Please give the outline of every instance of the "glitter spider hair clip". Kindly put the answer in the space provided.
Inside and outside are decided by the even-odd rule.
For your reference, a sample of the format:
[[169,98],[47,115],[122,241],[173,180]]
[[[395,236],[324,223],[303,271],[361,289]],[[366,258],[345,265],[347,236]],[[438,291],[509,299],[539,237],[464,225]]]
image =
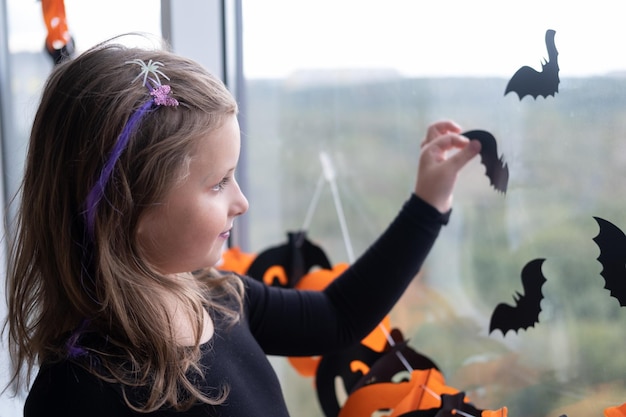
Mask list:
[[116,164],[127,145],[131,135],[139,123],[147,113],[161,106],[175,107],[179,105],[178,100],[171,96],[171,85],[161,83],[160,76],[169,81],[168,76],[163,73],[160,68],[164,66],[161,62],[150,60],[146,62],[140,59],[135,59],[124,63],[139,65],[141,70],[139,74],[132,80],[131,84],[140,79],[145,87],[149,90],[150,99],[134,112],[126,123],[101,171],[100,176],[87,196],[83,213],[88,233],[92,241],[94,237],[95,213],[99,203],[103,197],[105,188]]
[[147,87],[150,91],[150,95],[154,98],[154,104],[161,106],[178,106],[179,102],[174,98],[170,96],[171,88],[168,84],[162,84],[160,81],[159,75],[169,80],[169,77],[164,74],[159,68],[164,66],[161,62],[149,60],[146,64],[145,60],[135,59],[134,60],[125,62],[128,64],[136,64],[141,67],[141,71],[131,83],[133,83],[139,78],[143,77],[143,85]]

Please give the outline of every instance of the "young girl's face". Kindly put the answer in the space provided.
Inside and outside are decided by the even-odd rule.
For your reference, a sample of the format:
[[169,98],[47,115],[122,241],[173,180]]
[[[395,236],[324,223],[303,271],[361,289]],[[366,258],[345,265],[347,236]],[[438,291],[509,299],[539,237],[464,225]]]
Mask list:
[[162,202],[147,210],[139,224],[138,235],[139,243],[147,260],[158,268],[159,272],[167,274],[189,272],[214,265],[220,260],[223,246],[229,236],[235,217],[245,213],[248,207],[248,203],[235,179],[235,169],[237,165],[240,151],[240,133],[237,119],[234,115],[227,118],[223,126],[201,139],[189,167],[189,174],[182,183],[174,186],[167,194]]

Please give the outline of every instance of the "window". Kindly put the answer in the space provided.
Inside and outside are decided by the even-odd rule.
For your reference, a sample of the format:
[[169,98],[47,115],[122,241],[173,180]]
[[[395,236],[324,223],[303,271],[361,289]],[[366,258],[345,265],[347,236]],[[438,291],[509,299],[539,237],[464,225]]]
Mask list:
[[[9,59],[11,82],[10,112],[12,117],[6,119],[12,121],[12,135],[4,141],[5,161],[9,163],[4,172],[8,176],[6,193],[10,196],[17,191],[17,185],[21,178],[22,166],[32,120],[39,100],[39,94],[52,66],[52,59],[43,51],[46,33],[40,1],[25,2],[16,0],[8,0],[6,6],[7,12]],[[127,2],[119,0],[106,2],[106,6],[99,3],[96,7],[91,3],[74,0],[64,0],[69,30],[75,40],[76,50],[79,53],[98,43],[118,35],[131,32],[139,32],[157,37],[160,36],[160,4],[150,0]],[[131,40],[127,39],[123,42],[152,42],[135,37]]]
[[[493,190],[478,159],[464,169],[457,188],[453,215],[418,277],[391,315],[391,326],[400,329],[413,348],[432,359],[442,370],[448,384],[465,392],[476,407],[493,410],[506,406],[510,416],[603,415],[603,409],[626,402],[626,356],[620,353],[626,334],[626,311],[605,287],[596,238],[599,232],[598,216],[626,230],[624,191],[626,164],[625,80],[626,56],[620,52],[625,34],[617,5],[608,1],[578,4],[562,1],[512,4],[485,0],[440,2],[384,1],[287,1],[243,2],[243,49],[246,96],[244,139],[247,146],[250,247],[253,253],[286,241],[286,232],[305,229],[308,237],[322,247],[333,263],[348,262],[360,254],[385,227],[412,190],[420,143],[428,123],[449,117],[468,129],[483,129],[493,133],[510,172],[506,195]],[[513,304],[517,293],[524,294],[520,272],[534,259],[545,259],[540,268],[546,279],[537,323],[527,329],[490,331],[490,317],[499,303]],[[560,83],[555,95],[521,98],[504,90],[514,73],[525,64],[539,71],[548,54],[544,35],[549,28],[555,31]],[[322,416],[312,378],[299,375],[287,361],[275,360],[293,415]],[[325,180],[322,159],[332,164],[334,181]]]

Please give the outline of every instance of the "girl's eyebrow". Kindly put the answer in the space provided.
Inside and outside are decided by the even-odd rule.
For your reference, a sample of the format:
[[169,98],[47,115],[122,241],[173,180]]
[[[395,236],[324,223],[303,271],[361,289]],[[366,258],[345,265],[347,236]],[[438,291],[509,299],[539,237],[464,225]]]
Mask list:
[[[213,182],[214,180],[214,173],[210,173],[203,177],[202,182],[203,183]],[[232,175],[236,170],[236,166],[231,168],[225,173],[226,174],[220,176],[220,180],[227,176]]]

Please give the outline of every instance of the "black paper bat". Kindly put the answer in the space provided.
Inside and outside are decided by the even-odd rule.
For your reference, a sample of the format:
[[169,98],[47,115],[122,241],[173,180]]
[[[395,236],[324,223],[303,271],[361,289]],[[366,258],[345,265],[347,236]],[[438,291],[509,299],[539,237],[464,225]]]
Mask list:
[[610,290],[610,295],[617,299],[622,307],[626,305],[626,236],[621,229],[608,221],[598,217],[594,217],[599,226],[599,233],[594,239],[600,250],[600,254],[597,259],[603,267],[601,274],[605,281],[605,289]]
[[472,130],[461,134],[472,140],[477,140],[481,142],[481,149],[480,154],[482,163],[486,169],[486,174],[489,179],[492,186],[497,190],[503,193],[506,193],[509,177],[508,166],[503,156],[499,157],[498,154],[496,139],[491,133],[483,130]]
[[527,95],[531,95],[535,99],[540,95],[544,97],[553,96],[558,92],[559,80],[558,52],[554,41],[555,31],[550,29],[546,31],[545,40],[548,56],[548,60],[542,63],[542,71],[540,72],[528,66],[524,66],[517,70],[508,83],[505,92],[505,96],[510,92],[514,91],[518,94],[520,101]]
[[522,284],[524,291],[523,295],[518,292],[514,295],[515,306],[503,303],[498,304],[492,313],[490,325],[490,333],[499,328],[505,336],[510,329],[516,332],[520,329],[526,329],[535,325],[538,321],[538,317],[541,310],[540,303],[543,298],[542,287],[546,280],[541,269],[543,263],[545,259],[539,258],[531,261],[526,264],[521,272]]
[[[264,281],[264,273],[272,266],[282,266],[287,277],[288,283],[286,287],[294,287],[297,283],[312,267],[317,266],[326,269],[333,269],[324,251],[307,239],[305,230],[296,232],[288,232],[288,242],[277,246],[271,247],[258,254],[248,269],[247,275],[260,281]],[[275,286],[281,286],[276,277],[271,284]]]

